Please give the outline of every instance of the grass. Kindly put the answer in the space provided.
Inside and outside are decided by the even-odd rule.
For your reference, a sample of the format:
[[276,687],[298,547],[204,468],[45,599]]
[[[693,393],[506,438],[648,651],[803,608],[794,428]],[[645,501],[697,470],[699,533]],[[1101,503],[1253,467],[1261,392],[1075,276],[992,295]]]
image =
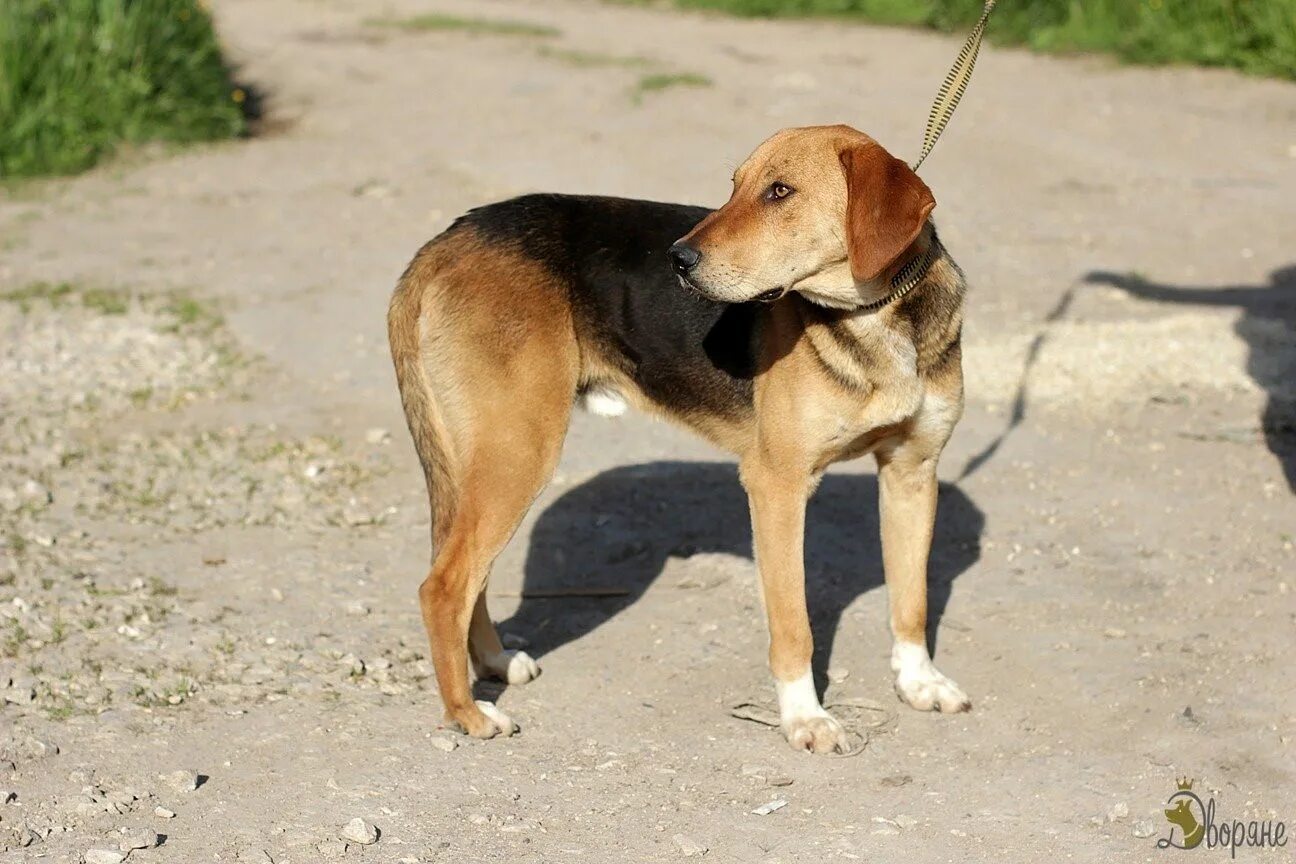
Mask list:
[[3,0],[0,4],[0,178],[73,173],[84,170],[122,146],[154,141],[185,143],[233,137],[245,132],[244,104],[249,95],[233,84],[204,5],[198,0]]
[[631,89],[631,99],[637,104],[641,103],[644,97],[649,94],[675,88],[686,87],[698,88],[711,86],[712,82],[708,77],[699,74],[687,72],[663,72],[643,75]]
[[389,28],[412,32],[453,32],[471,35],[489,35],[539,37],[552,37],[560,35],[561,31],[550,26],[521,21],[501,19],[469,18],[433,13],[403,18],[372,18],[365,22],[368,26]]
[[539,56],[580,68],[646,68],[652,66],[654,61],[649,58],[635,55],[624,56],[570,49],[556,48],[549,46],[542,46],[538,51]]
[[[1036,0],[1018,0],[998,3],[987,32],[990,40],[1050,52],[1100,52],[1113,54],[1128,62],[1150,64],[1184,63],[1234,68],[1248,73],[1296,79],[1296,0]],[[672,0],[677,7],[716,10],[736,15],[771,17],[800,16],[830,16],[889,24],[922,26],[964,32],[981,14],[984,0]]]

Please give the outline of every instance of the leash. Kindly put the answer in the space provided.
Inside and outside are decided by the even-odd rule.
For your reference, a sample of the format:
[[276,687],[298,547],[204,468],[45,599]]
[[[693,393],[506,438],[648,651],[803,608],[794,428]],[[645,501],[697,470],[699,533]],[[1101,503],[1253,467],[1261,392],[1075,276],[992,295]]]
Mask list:
[[947,125],[966,90],[974,68],[988,21],[997,0],[985,0],[983,13],[975,25],[946,76],[933,103],[925,129],[922,149],[918,158],[912,167],[916,171],[931,152]]
[[[965,92],[973,72],[988,21],[997,0],[985,0],[983,11],[946,76],[933,103],[926,125],[921,153],[912,167],[915,172],[930,154],[949,122]],[[937,258],[936,250],[937,244],[933,242],[926,253],[908,262],[891,280],[891,291],[885,296],[861,307],[856,311],[869,312],[876,311],[904,297],[926,276],[927,271]]]

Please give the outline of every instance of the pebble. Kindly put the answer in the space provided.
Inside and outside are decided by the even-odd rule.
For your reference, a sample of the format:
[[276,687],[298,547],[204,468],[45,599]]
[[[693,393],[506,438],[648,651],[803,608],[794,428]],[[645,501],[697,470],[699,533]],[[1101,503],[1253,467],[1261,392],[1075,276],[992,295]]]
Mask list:
[[699,857],[704,855],[709,851],[709,847],[701,844],[681,833],[677,833],[671,838],[684,857]]
[[159,844],[159,835],[154,831],[144,828],[127,829],[123,828],[120,833],[121,838],[117,847],[123,852],[129,853],[131,850],[153,848]]
[[175,817],[177,813],[160,805],[154,808],[154,815],[164,819],[170,819]]
[[127,859],[125,855],[117,851],[100,849],[90,849],[84,853],[85,864],[120,864]]
[[1126,818],[1129,814],[1129,808],[1127,803],[1123,802],[1118,802],[1107,812],[1107,821],[1114,822]]
[[160,779],[177,791],[184,792],[190,792],[196,790],[199,785],[199,776],[196,771],[182,769],[163,775],[158,775]]
[[358,817],[349,821],[342,830],[341,835],[343,839],[363,845],[370,845],[377,842],[379,834],[377,827]]
[[826,673],[830,682],[836,684],[840,684],[849,678],[850,674],[849,669],[839,668],[829,668]]
[[18,796],[15,791],[7,789],[0,789],[0,804],[7,804],[16,802]]
[[1133,836],[1137,838],[1146,838],[1152,836],[1155,832],[1155,828],[1152,821],[1147,819],[1135,820],[1132,830]]
[[453,739],[438,736],[432,738],[430,743],[434,748],[448,753],[454,751],[458,745]]
[[375,427],[367,430],[365,434],[365,440],[367,444],[376,445],[386,443],[391,437],[387,429],[379,427]]
[[785,800],[780,799],[771,801],[750,811],[753,815],[766,816],[786,806],[788,802]]
[[899,775],[892,775],[882,778],[881,785],[894,788],[903,786],[913,782],[912,776],[903,774]]
[[329,858],[337,858],[344,855],[347,848],[347,843],[340,841],[325,841],[318,844],[316,848],[322,857]]

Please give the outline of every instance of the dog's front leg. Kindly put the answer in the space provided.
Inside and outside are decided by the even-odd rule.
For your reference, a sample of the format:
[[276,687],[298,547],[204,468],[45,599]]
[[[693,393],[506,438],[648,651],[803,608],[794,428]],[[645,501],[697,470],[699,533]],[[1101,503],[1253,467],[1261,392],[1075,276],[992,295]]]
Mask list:
[[935,456],[927,457],[903,446],[878,453],[882,551],[890,608],[891,627],[894,638],[891,665],[896,674],[895,687],[901,699],[916,709],[960,713],[971,708],[970,700],[956,683],[941,673],[932,662],[926,642],[927,606],[927,566],[933,535],[938,489]]
[[814,685],[811,665],[813,642],[805,595],[803,544],[806,502],[811,490],[811,479],[803,474],[789,476],[755,460],[743,464],[742,479],[748,492],[753,524],[755,553],[770,636],[769,659],[779,702],[781,729],[792,747],[817,753],[844,752],[848,747],[845,731],[821,706]]

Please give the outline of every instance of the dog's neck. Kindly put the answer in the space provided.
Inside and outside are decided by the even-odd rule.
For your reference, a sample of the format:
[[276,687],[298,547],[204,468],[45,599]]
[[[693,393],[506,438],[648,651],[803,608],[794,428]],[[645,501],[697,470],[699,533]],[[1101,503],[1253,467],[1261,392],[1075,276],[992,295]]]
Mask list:
[[852,275],[849,260],[845,257],[828,265],[797,283],[791,289],[817,305],[844,311],[873,311],[886,305],[911,290],[919,284],[939,255],[933,226],[928,222],[918,236],[896,260],[873,279],[857,282]]

